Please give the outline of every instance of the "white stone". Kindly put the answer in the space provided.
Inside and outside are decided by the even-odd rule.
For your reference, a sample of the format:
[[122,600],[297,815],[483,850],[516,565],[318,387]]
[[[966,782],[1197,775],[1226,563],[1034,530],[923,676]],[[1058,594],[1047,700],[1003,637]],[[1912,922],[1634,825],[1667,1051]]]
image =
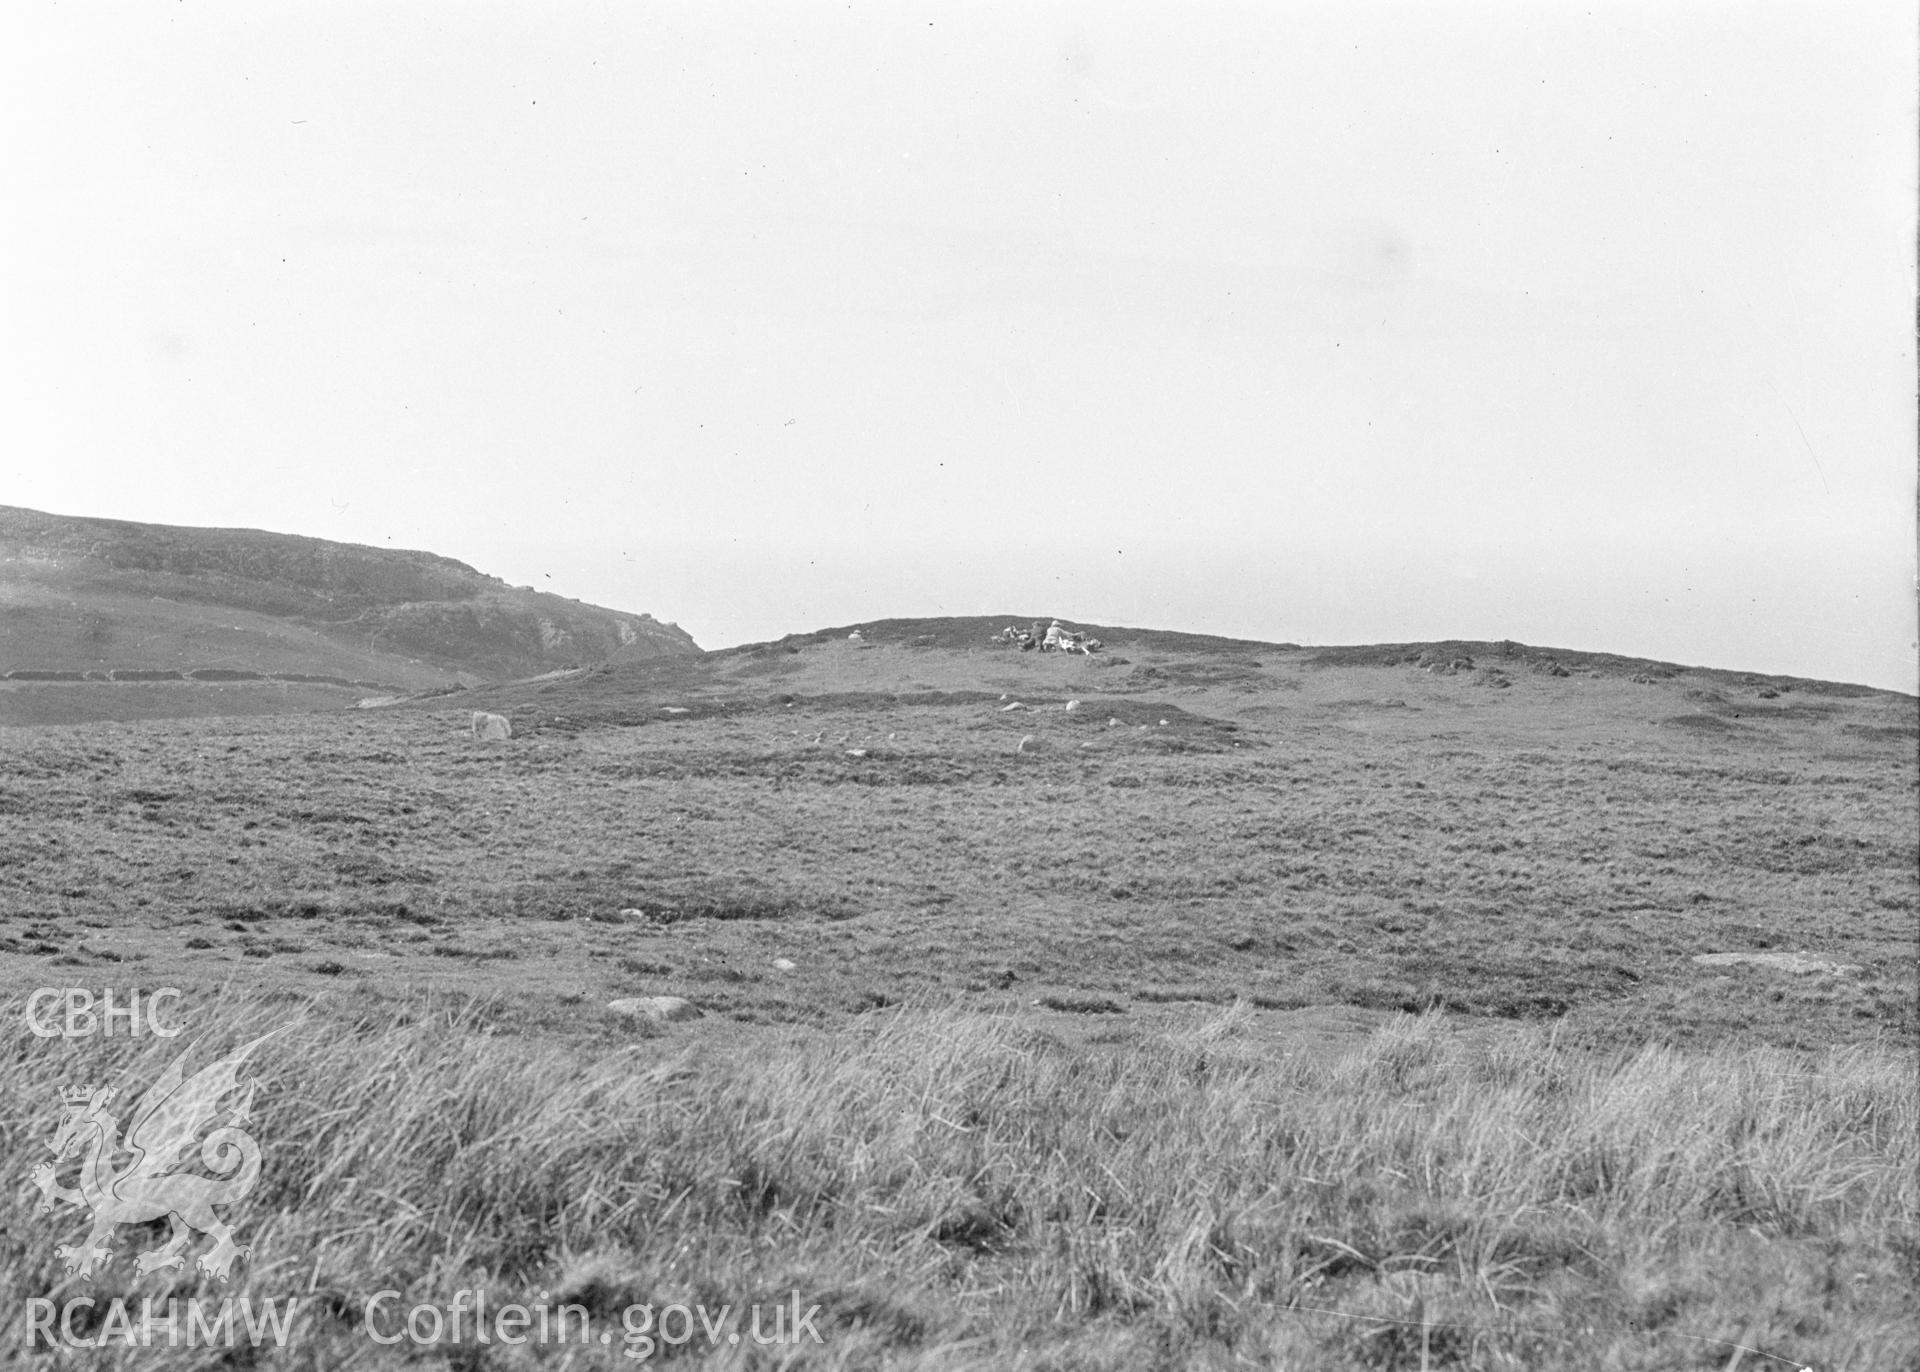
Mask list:
[[476,711],[472,713],[471,732],[474,739],[484,741],[495,741],[509,739],[512,733],[510,721],[504,716],[486,712]]
[[791,972],[797,970],[797,964],[789,959],[783,957],[773,959],[771,965],[775,970],[783,972]]
[[1723,953],[1695,955],[1691,960],[1698,965],[1709,967],[1724,967],[1745,964],[1765,967],[1794,974],[1825,973],[1847,974],[1862,971],[1860,965],[1846,964],[1810,955],[1803,951],[1788,953],[1769,952],[1747,953]]
[[612,1012],[631,1017],[642,1017],[661,1022],[677,1022],[690,1020],[700,1017],[702,1012],[690,1002],[680,997],[668,996],[656,996],[620,999],[610,1002],[607,1008]]

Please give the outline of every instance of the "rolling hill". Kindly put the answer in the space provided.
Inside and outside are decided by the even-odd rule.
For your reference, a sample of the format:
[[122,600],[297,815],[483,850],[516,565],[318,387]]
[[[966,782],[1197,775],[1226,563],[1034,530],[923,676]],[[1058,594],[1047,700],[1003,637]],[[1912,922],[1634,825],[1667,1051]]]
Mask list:
[[[256,1131],[277,1161],[233,1223],[277,1256],[235,1278],[241,1292],[320,1292],[299,1330],[301,1365],[349,1365],[369,1344],[368,1294],[391,1281],[431,1310],[550,1291],[610,1324],[691,1292],[818,1304],[831,1345],[793,1368],[1469,1367],[1731,1367],[1748,1348],[1791,1367],[1912,1369],[1916,1198],[1914,752],[1920,721],[1912,695],[1495,642],[1312,648],[1088,625],[1107,646],[1093,657],[1024,651],[993,637],[1017,618],[877,621],[721,651],[614,662],[359,710],[11,730],[0,738],[0,977],[16,987],[175,987],[184,1024],[231,1048],[268,1035]],[[76,1043],[28,1036],[0,1068],[0,1173],[25,1179],[43,1164],[78,1051],[111,1081],[152,1082],[171,1046],[124,1034]],[[55,1245],[86,1232],[75,1209],[42,1214],[19,1186],[0,1276],[16,1305],[69,1279]],[[471,708],[507,713],[511,739],[474,738]]]
[[420,551],[384,549],[256,530],[193,528],[51,514],[0,506],[0,722],[71,722],[212,713],[269,713],[344,705],[371,694],[402,694],[525,677],[578,665],[696,654],[699,646],[675,625],[505,583],[455,560]]
[[855,705],[976,702],[1006,693],[1077,694],[1114,704],[1199,708],[1225,719],[1268,717],[1316,703],[1372,715],[1393,708],[1419,713],[1420,698],[1438,690],[1451,701],[1509,705],[1491,720],[1540,720],[1555,729],[1606,701],[1642,723],[1701,734],[1789,722],[1890,730],[1902,740],[1914,734],[1914,697],[1860,685],[1704,667],[1509,641],[1447,641],[1353,646],[1301,646],[1174,631],[1074,623],[1104,644],[1093,656],[1024,652],[995,638],[1004,627],[1031,625],[1038,615],[873,620],[690,656],[601,665],[542,681],[495,684],[461,703],[514,715],[517,729],[659,722],[666,708],[676,716],[753,712],[795,701]]

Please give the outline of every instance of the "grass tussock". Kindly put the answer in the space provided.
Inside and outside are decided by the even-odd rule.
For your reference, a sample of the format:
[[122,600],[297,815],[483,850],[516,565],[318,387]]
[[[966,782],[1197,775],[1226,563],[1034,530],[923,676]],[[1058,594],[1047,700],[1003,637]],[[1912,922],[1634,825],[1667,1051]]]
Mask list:
[[[113,1263],[87,1288],[64,1275],[52,1252],[81,1229],[74,1209],[9,1225],[0,1242],[0,1284],[10,1313],[32,1296],[303,1296],[294,1341],[263,1362],[325,1367],[397,1353],[370,1345],[361,1315],[376,1290],[444,1308],[457,1290],[485,1289],[496,1304],[552,1292],[609,1323],[634,1304],[820,1304],[820,1346],[712,1349],[714,1366],[1512,1368],[1727,1366],[1738,1345],[1814,1367],[1903,1368],[1920,1335],[1909,1301],[1920,1253],[1920,1132],[1911,1057],[1877,1044],[1802,1055],[1764,1048],[1587,1055],[1526,1027],[1487,1047],[1455,1037],[1442,1017],[1401,1018],[1337,1064],[1275,1059],[1243,1032],[1250,1012],[1238,1004],[1122,1050],[1065,1047],[1008,1019],[916,1006],[747,1053],[614,1037],[589,1049],[494,1035],[477,1012],[418,1000],[395,1008],[344,989],[305,1015],[265,996],[231,1011],[192,1063],[282,1024],[256,1061],[262,1085],[253,1126],[267,1160],[258,1187],[231,1218],[252,1252],[224,1292],[186,1271],[135,1278],[130,1254],[163,1236],[121,1232]],[[0,1172],[19,1178],[43,1158],[73,1056],[33,1044],[0,1063]],[[180,1048],[122,1038],[89,1050],[96,1082],[150,1082]],[[568,1348],[494,1345],[424,1351],[472,1368],[558,1364]],[[101,1365],[211,1366],[216,1354],[157,1349],[101,1351]]]

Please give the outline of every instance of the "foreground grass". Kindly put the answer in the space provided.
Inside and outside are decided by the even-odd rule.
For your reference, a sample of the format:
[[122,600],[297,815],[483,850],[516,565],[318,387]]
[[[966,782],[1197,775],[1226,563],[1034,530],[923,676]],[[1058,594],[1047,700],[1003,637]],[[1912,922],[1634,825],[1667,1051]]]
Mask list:
[[[621,1315],[631,1305],[820,1305],[818,1345],[690,1344],[656,1351],[735,1367],[1120,1368],[1167,1366],[1584,1368],[1725,1367],[1911,1368],[1920,1333],[1909,1299],[1920,1270],[1920,1133],[1911,1056],[1873,1043],[1802,1056],[1762,1047],[1583,1054],[1528,1026],[1490,1045],[1455,1039],[1443,1017],[1401,1018],[1337,1065],[1276,1059],[1243,1034],[1246,1010],[1233,1006],[1126,1051],[1066,1047],[1018,1021],[926,1006],[746,1049],[686,1046],[668,1035],[584,1049],[497,1035],[447,997],[392,1004],[352,990],[305,1007],[263,995],[224,1012],[222,1030],[194,1048],[192,1066],[271,1027],[253,1128],[267,1158],[260,1185],[232,1218],[252,1253],[225,1292],[188,1272],[134,1278],[131,1255],[165,1234],[122,1232],[113,1263],[89,1288],[64,1275],[52,1251],[82,1231],[77,1210],[39,1218],[20,1188],[0,1242],[5,1357],[24,1355],[28,1297],[301,1296],[289,1346],[257,1352],[264,1365],[621,1366]],[[0,1068],[0,1173],[17,1180],[44,1157],[63,1085],[123,1082],[129,1101],[187,1042],[119,1039],[85,1046],[27,1040]],[[487,1290],[490,1306],[548,1299],[582,1305],[612,1344],[376,1346],[362,1323],[368,1298],[382,1289],[446,1310],[457,1290]],[[87,1365],[216,1366],[228,1351],[105,1348]]]

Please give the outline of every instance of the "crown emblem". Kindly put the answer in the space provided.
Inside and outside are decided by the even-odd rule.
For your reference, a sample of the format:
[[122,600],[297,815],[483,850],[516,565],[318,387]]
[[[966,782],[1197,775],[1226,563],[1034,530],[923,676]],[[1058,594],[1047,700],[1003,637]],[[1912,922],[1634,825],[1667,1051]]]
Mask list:
[[84,1086],[62,1088],[62,1099],[68,1103],[83,1105],[89,1103],[92,1095],[92,1088]]

